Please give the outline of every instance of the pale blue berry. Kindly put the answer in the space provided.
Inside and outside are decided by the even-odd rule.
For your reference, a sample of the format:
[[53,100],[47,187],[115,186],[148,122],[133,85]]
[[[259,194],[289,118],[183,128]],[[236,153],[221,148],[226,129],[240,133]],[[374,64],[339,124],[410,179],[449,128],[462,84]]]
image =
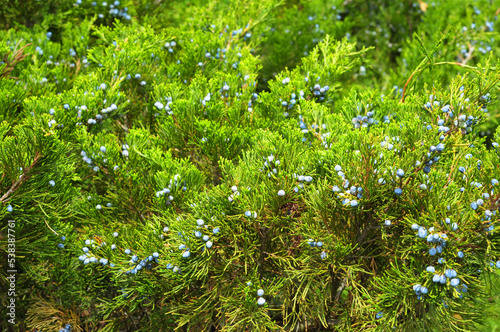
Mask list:
[[421,238],[426,238],[427,236],[427,230],[423,228],[420,228],[418,231],[418,236]]

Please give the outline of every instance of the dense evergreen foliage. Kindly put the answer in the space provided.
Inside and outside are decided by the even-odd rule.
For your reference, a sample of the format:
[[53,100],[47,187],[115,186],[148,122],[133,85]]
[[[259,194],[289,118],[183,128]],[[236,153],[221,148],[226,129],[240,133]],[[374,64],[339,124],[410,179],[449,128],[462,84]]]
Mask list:
[[[0,10],[0,223],[2,330],[27,331],[465,331],[491,330],[499,324],[500,208],[500,135],[497,97],[500,78],[498,31],[499,1],[465,0],[461,1],[265,0],[184,1],[140,0],[95,1],[87,0],[3,0]],[[15,297],[8,295],[13,283],[9,270],[15,269]],[[15,298],[15,325],[8,306]]]

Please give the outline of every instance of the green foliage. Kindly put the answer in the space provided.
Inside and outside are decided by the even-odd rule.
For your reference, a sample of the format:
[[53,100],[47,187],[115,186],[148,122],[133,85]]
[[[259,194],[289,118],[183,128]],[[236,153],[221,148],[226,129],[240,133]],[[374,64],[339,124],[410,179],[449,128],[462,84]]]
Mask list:
[[[8,276],[11,230],[15,228],[16,326],[2,319],[3,330],[40,331],[74,331],[362,331],[490,331],[498,328],[500,241],[498,220],[500,164],[497,94],[500,87],[500,70],[496,15],[498,2],[467,0],[458,5],[449,1],[265,1],[128,1],[99,2],[62,0],[58,1],[10,1],[1,7],[0,70],[0,239],[2,280]],[[3,309],[10,299],[6,296],[0,298]],[[1,286],[6,295],[9,282]]]

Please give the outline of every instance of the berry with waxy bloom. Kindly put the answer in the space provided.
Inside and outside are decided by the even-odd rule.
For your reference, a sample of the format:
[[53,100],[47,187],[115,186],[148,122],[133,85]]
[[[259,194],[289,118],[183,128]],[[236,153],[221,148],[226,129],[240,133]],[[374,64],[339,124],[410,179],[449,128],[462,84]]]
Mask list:
[[419,228],[418,232],[418,236],[421,238],[426,238],[427,236],[427,230],[424,228]]

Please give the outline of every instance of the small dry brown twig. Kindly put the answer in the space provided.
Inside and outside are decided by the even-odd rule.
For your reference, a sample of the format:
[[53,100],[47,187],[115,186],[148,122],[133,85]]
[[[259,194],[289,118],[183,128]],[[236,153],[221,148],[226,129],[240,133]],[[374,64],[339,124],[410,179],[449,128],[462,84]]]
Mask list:
[[38,162],[42,156],[38,152],[35,156],[34,160],[30,166],[26,169],[24,170],[22,175],[20,177],[11,187],[0,199],[0,203],[4,203],[8,201],[10,195],[14,193],[22,184],[24,182],[30,177],[29,173]]
[[15,65],[23,60],[29,54],[23,54],[25,48],[32,44],[30,43],[25,45],[18,50],[13,54],[13,56],[12,60],[9,60],[9,55],[13,52],[8,52],[8,53],[4,55],[3,61],[6,65],[6,66],[2,71],[0,74],[0,78],[10,78],[17,79],[14,77],[8,77],[8,74],[14,69]]

